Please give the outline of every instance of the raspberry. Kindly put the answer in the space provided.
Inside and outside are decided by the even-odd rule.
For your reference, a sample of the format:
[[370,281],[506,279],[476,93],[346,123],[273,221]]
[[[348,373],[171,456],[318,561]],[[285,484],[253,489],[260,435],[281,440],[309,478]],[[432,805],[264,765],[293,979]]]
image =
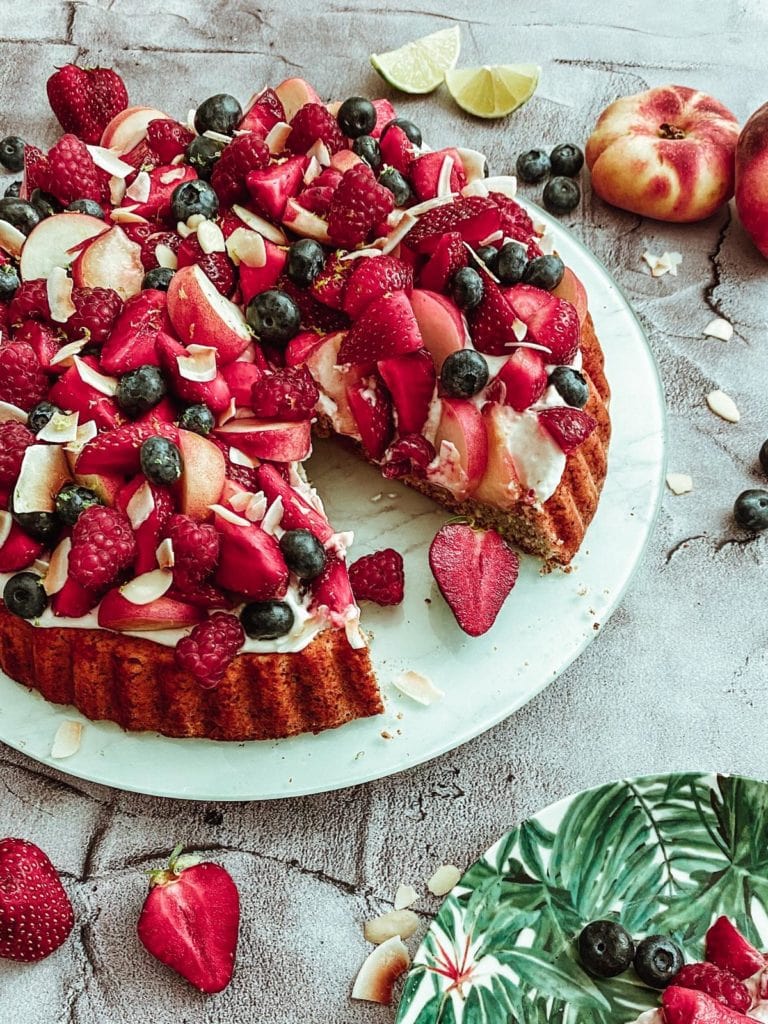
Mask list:
[[426,475],[426,468],[436,456],[436,451],[432,443],[419,434],[409,434],[402,436],[389,447],[384,453],[381,464],[382,475],[388,479],[397,479],[407,476],[411,476],[423,479]]
[[224,148],[214,167],[211,177],[211,184],[218,195],[222,205],[228,206],[237,201],[246,198],[248,194],[245,185],[245,177],[249,172],[267,167],[270,160],[270,151],[263,139],[254,133],[249,132],[237,137]]
[[213,573],[218,563],[219,551],[219,535],[213,526],[198,523],[189,516],[177,514],[170,517],[165,528],[165,536],[171,540],[174,553],[174,582],[181,590],[193,588]]
[[384,606],[401,604],[404,596],[404,573],[402,556],[391,547],[360,558],[349,567],[349,580],[356,600],[369,600]]
[[334,189],[330,187],[313,187],[307,189],[295,198],[295,202],[303,208],[317,215],[318,217],[325,218],[329,212],[334,193]]
[[48,381],[32,346],[25,342],[14,341],[0,348],[0,400],[17,406],[27,412],[45,397],[48,387]]
[[15,483],[19,473],[25,450],[35,442],[35,436],[24,424],[14,421],[7,421],[0,424],[0,489],[4,489]]
[[48,157],[37,147],[27,143],[24,148],[24,167],[22,195],[28,198],[34,190],[38,188],[48,191],[48,180],[49,170]]
[[697,963],[683,966],[673,980],[671,984],[685,988],[703,992],[718,1001],[745,1015],[751,1006],[750,996],[746,987],[733,972],[710,963]]
[[115,291],[109,288],[81,288],[75,287],[72,291],[72,300],[77,310],[62,327],[69,340],[76,340],[86,336],[92,344],[101,344],[109,337],[115,322],[123,308],[123,301]]
[[72,531],[72,546],[69,559],[69,571],[76,582],[91,590],[99,590],[115,581],[123,570],[131,564],[135,555],[135,541],[128,516],[114,508],[96,505],[86,509],[80,516]]
[[147,132],[147,138],[148,146],[159,159],[162,164],[170,164],[173,159],[183,153],[188,145],[193,140],[194,136],[186,127],[172,119],[156,119],[148,123]]
[[527,254],[530,259],[542,254],[536,240],[536,236],[532,220],[528,214],[518,203],[501,193],[491,192],[488,197],[493,200],[502,213],[501,227],[505,236],[528,244]]
[[311,375],[305,365],[281,368],[263,375],[252,387],[251,406],[256,416],[262,418],[295,421],[307,419],[311,417],[319,397],[319,391]]
[[49,171],[48,178],[48,189],[64,206],[77,199],[91,199],[102,204],[108,200],[109,194],[108,175],[96,166],[84,143],[72,134],[65,134],[51,149],[48,154]]
[[354,246],[364,241],[374,226],[387,217],[395,207],[392,192],[377,183],[372,171],[366,164],[361,163],[354,166],[345,173],[333,196],[328,215],[328,228],[330,237],[334,242],[348,246]]
[[321,140],[332,155],[346,146],[346,141],[334,116],[321,104],[308,103],[302,106],[291,121],[291,131],[287,138],[286,149],[295,154],[305,154],[317,140]]
[[21,283],[9,305],[9,322],[13,325],[17,325],[26,320],[46,321],[50,319],[50,311],[47,294],[47,281],[43,279],[35,279]]
[[235,616],[219,612],[194,627],[189,636],[182,638],[176,646],[175,659],[178,667],[194,676],[204,688],[213,688],[221,681],[229,664],[245,641],[245,634],[239,621]]
[[[13,329],[13,341],[26,342],[33,348],[42,368],[51,371],[51,360],[60,349],[60,336],[50,327],[46,324],[31,320],[26,320]],[[52,369],[63,371],[67,368],[60,365]]]
[[221,294],[227,297],[231,296],[234,291],[236,282],[233,264],[224,252],[204,253],[197,239],[196,235],[192,234],[182,242],[177,251],[178,264],[179,268],[189,265],[195,264],[199,266]]
[[145,272],[160,266],[156,253],[157,247],[163,244],[177,254],[183,239],[173,231],[155,231],[147,237],[139,240],[141,247],[141,259]]

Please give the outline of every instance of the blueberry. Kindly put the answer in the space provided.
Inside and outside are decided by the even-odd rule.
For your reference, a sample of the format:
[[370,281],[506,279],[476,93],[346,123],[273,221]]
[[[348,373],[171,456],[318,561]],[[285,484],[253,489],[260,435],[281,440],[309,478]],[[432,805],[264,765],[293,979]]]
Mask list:
[[21,180],[17,180],[10,183],[6,188],[3,195],[7,198],[18,198],[20,194],[21,184]]
[[542,180],[550,173],[550,158],[542,149],[533,149],[518,155],[516,162],[516,172],[519,179],[525,183],[533,184]]
[[24,165],[24,153],[25,143],[20,137],[14,136],[8,136],[0,140],[0,163],[7,171],[15,173],[21,171]]
[[105,215],[103,209],[99,203],[92,199],[76,199],[65,207],[65,212],[72,212],[84,214],[95,217],[103,220]]
[[195,112],[194,125],[198,135],[202,136],[207,131],[213,131],[226,135],[231,135],[242,118],[243,114],[240,104],[236,98],[228,94],[216,94],[203,101]]
[[665,935],[651,935],[640,942],[636,948],[634,958],[635,971],[642,982],[653,989],[663,989],[669,985],[684,964],[684,957],[680,947]]
[[466,348],[451,353],[445,360],[442,367],[440,378],[443,391],[450,397],[469,398],[481,391],[488,382],[489,370],[486,360],[480,353],[472,349]]
[[543,193],[543,202],[548,211],[558,214],[569,212],[577,206],[581,197],[580,188],[574,180],[563,176],[558,176],[550,179],[545,186]]
[[260,340],[269,344],[284,345],[298,333],[300,326],[300,312],[293,300],[286,294],[276,289],[270,289],[255,296],[247,306],[246,317],[249,325]]
[[175,221],[186,222],[191,216],[200,215],[209,219],[215,217],[219,208],[219,202],[217,194],[207,182],[197,179],[182,183],[174,189],[171,198],[171,212]]
[[757,532],[768,529],[768,491],[760,489],[748,489],[741,493],[737,498],[734,505],[734,515],[738,525],[745,529]]
[[575,177],[582,168],[584,161],[584,154],[576,144],[566,143],[554,147],[550,154],[551,171],[555,175],[561,175],[569,177]]
[[34,538],[44,543],[52,543],[57,537],[60,531],[61,524],[58,518],[54,513],[46,512],[17,512],[11,507],[11,513],[14,520],[21,529]]
[[369,135],[376,125],[377,116],[375,106],[366,98],[354,96],[347,99],[341,104],[337,114],[337,121],[341,130],[346,137],[355,139],[361,136]]
[[556,389],[567,405],[577,408],[582,408],[586,405],[589,395],[587,381],[583,374],[570,366],[556,366],[549,376],[548,383]]
[[362,135],[354,139],[352,147],[353,151],[372,168],[373,172],[378,172],[382,163],[382,156],[380,147],[378,141],[370,135]]
[[177,445],[165,437],[158,435],[152,435],[142,445],[140,451],[140,462],[142,471],[150,482],[157,484],[171,484],[177,481],[181,476],[183,465],[180,451]]
[[765,473],[768,474],[768,438],[762,445],[759,454],[759,461]]
[[483,280],[479,272],[471,267],[462,267],[455,272],[451,280],[451,291],[453,299],[461,309],[473,309],[482,301],[484,290]]
[[295,575],[304,580],[312,580],[321,574],[325,568],[327,559],[324,547],[313,533],[306,529],[294,529],[284,533],[280,539],[279,545],[287,566]]
[[495,273],[502,284],[507,285],[517,284],[523,279],[528,263],[526,247],[512,241],[507,243],[499,250],[495,266]]
[[37,212],[41,220],[60,212],[61,206],[54,196],[38,188],[32,191],[29,201]]
[[30,202],[15,198],[2,198],[0,202],[0,218],[15,227],[25,235],[29,235],[32,230],[40,221],[40,215]]
[[490,245],[481,246],[474,250],[474,254],[479,260],[483,264],[493,273],[496,274],[497,262],[500,250]]
[[40,432],[48,423],[55,413],[63,411],[55,405],[47,401],[40,401],[27,415],[27,425],[32,432],[36,434]]
[[11,299],[20,285],[20,281],[17,270],[11,262],[0,265],[0,300],[6,300]]
[[225,144],[218,140],[211,139],[204,136],[199,136],[192,140],[188,145],[185,151],[185,161],[196,170],[201,179],[208,180]]
[[554,290],[562,280],[565,268],[562,259],[554,253],[533,258],[527,265],[522,275],[522,282],[549,291]]
[[384,124],[380,137],[383,138],[390,127],[399,127],[404,133],[411,143],[418,147],[422,146],[422,131],[411,121],[404,118],[396,118]]
[[167,291],[175,272],[172,268],[158,266],[148,271],[144,276],[142,283],[142,289],[153,289],[163,291]]
[[88,508],[102,503],[96,493],[89,488],[73,483],[67,483],[60,489],[55,498],[56,511],[60,519],[66,524],[71,526],[75,524],[83,512]]
[[632,962],[634,951],[634,942],[628,932],[617,922],[602,920],[589,923],[581,932],[578,939],[579,956],[582,964],[587,971],[594,976],[607,978],[616,976],[627,970]]
[[378,178],[379,184],[391,191],[394,197],[395,206],[400,207],[404,206],[412,199],[412,192],[409,184],[403,175],[393,167],[388,166],[383,169]]
[[207,436],[211,431],[215,424],[215,419],[211,411],[206,404],[200,404],[192,405],[184,409],[179,419],[179,426],[183,429],[196,433],[202,436]]
[[3,591],[3,600],[8,611],[24,619],[31,619],[39,617],[46,608],[48,600],[45,590],[43,589],[41,577],[31,572],[20,572],[8,578]]
[[253,602],[245,605],[240,614],[240,621],[245,632],[249,637],[259,640],[271,640],[286,635],[294,625],[294,612],[287,603],[275,600],[261,602]]
[[292,282],[302,287],[308,287],[315,279],[323,268],[325,260],[325,254],[321,244],[311,239],[299,239],[291,244],[288,251],[286,270],[287,275]]
[[118,405],[126,414],[133,418],[139,416],[153,408],[164,396],[167,390],[164,378],[159,368],[153,365],[143,365],[122,375],[118,383],[115,398]]

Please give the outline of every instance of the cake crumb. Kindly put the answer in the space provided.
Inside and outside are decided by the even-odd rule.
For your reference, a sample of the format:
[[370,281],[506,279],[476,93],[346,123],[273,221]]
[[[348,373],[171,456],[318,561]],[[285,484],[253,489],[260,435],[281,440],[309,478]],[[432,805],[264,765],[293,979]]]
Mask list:
[[371,497],[370,500],[372,503],[376,503],[380,501],[382,499],[383,495],[381,492]]
[[390,732],[385,729],[380,732],[381,738],[388,740],[393,739],[394,735]]
[[586,596],[589,592],[589,587],[583,584],[577,589],[577,595],[581,597]]
[[740,413],[733,399],[720,389],[716,389],[707,395],[706,400],[711,411],[721,418],[732,423],[738,423],[740,420]]
[[690,474],[680,473],[668,473],[666,477],[666,483],[669,489],[676,495],[680,495],[691,492],[693,488],[693,482]]

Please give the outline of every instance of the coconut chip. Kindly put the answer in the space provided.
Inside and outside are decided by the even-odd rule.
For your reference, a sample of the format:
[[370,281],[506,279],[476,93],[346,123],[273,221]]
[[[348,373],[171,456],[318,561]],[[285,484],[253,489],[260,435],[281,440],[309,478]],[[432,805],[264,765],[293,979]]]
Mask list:
[[156,550],[156,557],[159,568],[165,570],[172,569],[175,564],[175,555],[172,540],[169,536],[163,540],[158,546]]
[[726,421],[737,424],[740,420],[740,413],[734,401],[731,397],[721,390],[717,389],[707,395],[706,401],[711,411]]
[[36,438],[45,442],[62,444],[74,442],[77,437],[79,413],[65,413],[56,411],[46,425],[38,433]]
[[212,347],[193,344],[188,346],[186,355],[178,355],[176,359],[180,377],[189,381],[203,383],[213,381],[217,375],[216,349]]
[[209,509],[226,521],[233,525],[242,526],[246,527],[250,525],[249,521],[238,515],[231,510],[219,504],[211,504]]
[[282,497],[279,494],[274,500],[267,510],[261,522],[261,528],[267,533],[274,534],[275,530],[279,528],[283,515],[284,509]]
[[417,931],[419,924],[419,920],[415,912],[405,909],[401,909],[385,913],[372,920],[365,923],[364,928],[364,934],[366,941],[379,945],[397,935],[402,939],[407,939]]
[[48,276],[46,288],[51,319],[55,322],[61,324],[65,324],[76,311],[72,296],[74,282],[68,277],[65,269],[59,266],[54,266]]
[[733,327],[728,321],[723,318],[715,318],[704,328],[703,335],[716,338],[726,342],[730,340],[733,336],[734,331]]
[[310,148],[306,153],[311,158],[315,158],[322,167],[327,167],[331,165],[331,155],[325,143],[319,138]]
[[428,706],[444,697],[444,692],[438,689],[429,678],[413,670],[404,672],[394,680],[394,685],[399,691],[420,704]]
[[129,602],[136,605],[144,605],[149,604],[163,596],[169,590],[173,583],[173,574],[165,569],[158,568],[142,574],[127,583],[120,588],[121,595]]
[[410,967],[410,959],[407,948],[398,936],[394,936],[375,948],[364,962],[355,980],[352,991],[352,998],[356,1000],[369,1001],[389,1006],[392,1000],[395,982]]
[[668,473],[666,477],[666,483],[670,490],[676,495],[681,495],[692,491],[693,487],[693,482],[690,475],[683,473]]
[[682,255],[677,252],[665,252],[660,256],[656,256],[646,250],[642,257],[650,268],[651,276],[655,277],[659,277],[669,273],[673,276],[677,276],[677,268],[682,261]]
[[134,531],[138,529],[149,517],[155,509],[155,499],[150,484],[145,479],[131,497],[126,507],[126,513]]
[[89,341],[88,337],[82,337],[61,347],[49,361],[49,365],[58,365],[69,366],[73,365],[72,358],[88,345]]
[[20,408],[10,403],[0,401],[0,423],[11,421],[20,422],[26,424],[28,420],[28,414]]
[[513,175],[501,175],[489,177],[484,179],[484,183],[489,192],[497,192],[511,199],[515,199],[517,192],[517,178]]
[[131,185],[125,190],[125,197],[132,200],[140,204],[145,203],[149,200],[151,189],[151,180],[149,174],[145,171],[140,171]]
[[427,887],[432,894],[439,897],[445,895],[451,891],[461,878],[461,871],[453,865],[443,864],[436,870],[427,883]]
[[66,581],[68,573],[69,554],[72,546],[71,538],[66,537],[57,545],[52,554],[42,585],[45,592],[49,597],[62,589]]
[[56,732],[53,742],[50,755],[52,759],[64,759],[74,755],[80,750],[83,728],[82,723],[71,720],[66,720],[61,723]]
[[250,228],[260,234],[268,240],[278,245],[283,245],[287,244],[287,239],[283,231],[263,218],[249,210],[235,203],[231,208],[233,213]]
[[75,440],[66,445],[66,450],[76,454],[80,452],[85,445],[97,435],[98,431],[95,421],[89,420],[78,426]]
[[451,180],[451,176],[454,166],[454,158],[448,154],[444,159],[441,166],[438,178],[436,193],[438,197],[446,196],[451,194],[451,190],[450,186]]
[[179,167],[172,170],[165,172],[159,179],[162,184],[170,184],[177,181],[180,181],[186,177],[186,171],[184,167]]
[[108,186],[109,184],[110,201],[113,206],[119,206],[124,201],[127,189],[125,180],[117,176],[113,176],[109,178]]
[[134,173],[135,169],[132,165],[120,159],[113,150],[99,146],[88,145],[87,148],[92,158],[95,165],[106,172],[111,176],[123,179]]
[[413,215],[411,211],[406,211],[393,231],[389,234],[381,247],[381,253],[386,256],[393,251],[401,242],[415,225],[418,219]]
[[0,247],[11,256],[19,257],[27,237],[15,226],[4,220],[0,220]]
[[114,396],[117,390],[118,382],[117,378],[101,374],[94,369],[88,364],[81,360],[77,355],[73,355],[73,362],[82,381],[101,393],[110,397]]
[[290,124],[283,122],[277,122],[269,131],[264,140],[271,154],[274,155],[282,153],[288,138],[292,130]]
[[4,545],[11,531],[13,520],[10,512],[4,510],[0,510],[0,548]]
[[400,884],[395,894],[394,905],[394,910],[401,910],[411,906],[418,898],[418,894],[416,890],[413,886],[406,884]]
[[312,156],[303,177],[303,181],[305,185],[310,185],[322,172],[323,168],[315,156]]

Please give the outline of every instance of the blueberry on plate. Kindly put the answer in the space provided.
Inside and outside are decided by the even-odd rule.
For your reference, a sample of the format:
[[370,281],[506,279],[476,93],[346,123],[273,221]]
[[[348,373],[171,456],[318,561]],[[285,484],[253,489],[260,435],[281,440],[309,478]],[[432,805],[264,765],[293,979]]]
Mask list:
[[341,130],[346,137],[355,139],[361,136],[369,135],[376,125],[377,116],[375,106],[367,99],[356,95],[345,100],[341,105],[337,114],[337,121]]
[[144,276],[142,283],[142,289],[151,289],[163,291],[167,291],[175,272],[172,268],[158,266],[148,271]]
[[7,300],[13,297],[20,285],[20,281],[17,270],[12,263],[9,262],[4,264],[0,265],[0,300]]
[[183,429],[196,433],[202,436],[207,436],[212,430],[215,425],[215,419],[211,411],[206,404],[201,403],[199,404],[191,405],[184,409],[179,418],[179,426]]
[[577,183],[570,178],[563,176],[558,176],[550,179],[545,186],[543,193],[543,201],[546,209],[553,213],[558,214],[569,212],[577,206],[581,197],[580,189]]
[[150,410],[165,396],[167,390],[164,378],[159,368],[153,365],[146,364],[141,366],[122,375],[119,380],[115,395],[115,399],[119,407],[128,415],[135,418]]
[[262,640],[269,640],[276,639],[289,633],[294,623],[294,613],[290,606],[285,602],[277,600],[270,600],[262,602],[252,602],[245,605],[240,614],[240,619],[243,629],[247,635],[253,639]]
[[229,94],[215,94],[202,102],[195,112],[194,125],[199,136],[203,136],[206,131],[213,131],[226,135],[231,135],[243,116],[241,105],[236,98]]
[[325,549],[316,536],[307,529],[300,528],[286,531],[280,539],[279,545],[288,569],[301,579],[308,580],[314,579],[322,573],[325,568],[327,559]]
[[300,312],[293,300],[285,293],[276,289],[270,289],[255,296],[248,305],[246,312],[247,322],[260,340],[269,344],[284,345],[298,333],[300,326]]
[[8,611],[24,619],[32,619],[40,616],[47,606],[48,600],[45,590],[43,589],[41,576],[30,572],[19,572],[8,579],[3,590],[3,600]]
[[209,219],[215,217],[219,208],[219,202],[217,194],[207,182],[198,179],[184,182],[175,188],[171,197],[171,213],[175,221],[186,222],[191,216],[200,215]]
[[391,191],[394,197],[395,206],[400,207],[404,206],[412,199],[412,192],[409,184],[403,175],[393,167],[388,166],[383,169],[378,178],[379,184]]
[[643,939],[636,947],[634,958],[635,971],[642,982],[653,989],[663,989],[669,985],[684,964],[684,957],[680,948],[667,936],[656,934]]
[[768,473],[768,439],[765,440],[760,449],[759,460],[762,468],[767,475]]
[[142,445],[140,451],[140,462],[142,471],[150,482],[157,484],[171,484],[176,482],[181,476],[183,464],[180,450],[175,443],[160,435],[155,435],[148,438]]
[[52,418],[55,413],[62,412],[57,406],[47,401],[41,401],[30,410],[27,415],[27,426],[35,434],[39,433],[48,423]]
[[482,277],[478,271],[470,267],[458,268],[453,275],[451,283],[452,297],[460,309],[473,309],[481,303],[484,293],[484,286]]
[[510,241],[503,245],[498,252],[494,272],[503,285],[513,285],[519,283],[524,277],[524,273],[529,264],[525,246],[514,241]]
[[522,275],[522,282],[549,291],[554,290],[560,283],[563,277],[565,268],[561,258],[553,253],[533,258],[528,263]]
[[552,174],[573,177],[579,173],[584,163],[584,155],[581,149],[574,144],[564,143],[554,147],[549,156]]
[[617,922],[605,920],[590,922],[581,932],[578,939],[578,949],[581,962],[585,969],[593,976],[607,978],[616,976],[627,970],[632,963],[634,954],[634,942],[629,933]]
[[745,529],[757,532],[768,529],[768,491],[760,489],[748,489],[741,493],[737,498],[734,505],[734,515],[738,525]]
[[292,282],[301,287],[309,287],[323,268],[325,260],[325,253],[321,245],[312,239],[302,238],[292,243],[288,250],[286,269],[286,274]]
[[550,172],[550,159],[546,152],[540,149],[533,149],[518,155],[516,162],[516,172],[519,179],[525,183],[532,184],[537,183],[545,178]]
[[466,348],[452,353],[444,360],[441,372],[440,379],[443,390],[447,396],[465,398],[472,397],[484,388],[489,378],[489,370],[487,362],[481,354],[473,349]]
[[185,162],[194,168],[201,179],[208,180],[212,173],[215,164],[222,152],[224,145],[221,141],[202,136],[198,136],[189,143],[185,151]]
[[581,372],[570,366],[556,366],[549,376],[548,381],[549,385],[554,386],[567,405],[576,408],[582,408],[586,405],[589,395],[588,385],[585,377]]
[[369,165],[374,172],[378,172],[382,163],[382,156],[380,147],[378,141],[370,135],[363,135],[354,139],[352,147],[353,151],[357,155]]
[[411,143],[418,147],[422,146],[422,132],[414,122],[404,118],[395,118],[385,124],[381,132],[382,139],[390,127],[399,127],[404,133]]
[[60,519],[66,524],[71,526],[75,524],[83,512],[88,508],[102,503],[97,494],[89,488],[73,483],[67,483],[60,489],[55,498],[55,508]]
[[24,140],[17,136],[8,136],[0,140],[0,164],[8,171],[14,173],[23,170],[24,162],[24,151],[25,145]]
[[76,199],[65,207],[65,212],[73,212],[85,214],[96,217],[103,220],[105,215],[103,209],[99,203],[92,199]]
[[40,214],[30,202],[17,198],[2,198],[0,202],[0,219],[6,221],[25,235],[29,235],[33,229],[41,220]]

